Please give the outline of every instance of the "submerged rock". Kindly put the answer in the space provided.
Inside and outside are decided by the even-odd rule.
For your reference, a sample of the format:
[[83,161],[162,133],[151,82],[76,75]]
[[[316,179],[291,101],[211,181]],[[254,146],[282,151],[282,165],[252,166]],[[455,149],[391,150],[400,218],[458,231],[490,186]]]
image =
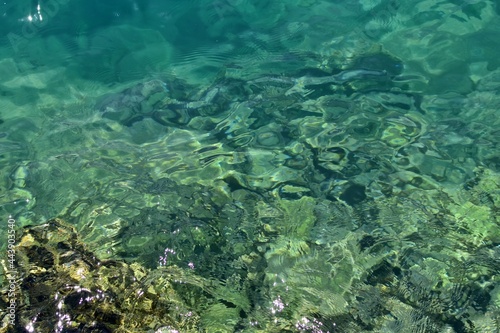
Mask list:
[[163,82],[159,80],[151,80],[134,86],[117,93],[106,95],[96,104],[96,108],[103,114],[103,117],[117,121],[125,125],[129,126],[135,122],[151,115],[156,105],[167,96],[168,90],[167,85]]
[[[59,332],[149,332],[166,327],[184,332],[193,332],[199,317],[187,309],[184,303],[172,288],[167,278],[168,274],[155,276],[154,283],[148,277],[149,271],[140,265],[111,260],[101,261],[81,243],[74,229],[59,219],[53,219],[42,225],[24,228],[16,250],[18,257],[18,271],[21,278],[16,310],[15,327],[10,326],[0,328],[0,332],[53,332],[55,328]],[[2,292],[1,297],[3,303],[8,301],[7,292]]]

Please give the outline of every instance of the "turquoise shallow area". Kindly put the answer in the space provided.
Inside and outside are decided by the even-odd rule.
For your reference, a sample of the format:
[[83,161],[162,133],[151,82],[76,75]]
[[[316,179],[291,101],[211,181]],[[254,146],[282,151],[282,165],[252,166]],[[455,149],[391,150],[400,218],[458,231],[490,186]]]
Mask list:
[[[198,315],[195,329],[156,320],[153,332],[500,332],[500,129],[500,6],[497,1],[395,1],[243,0],[9,1],[0,4],[0,216],[3,222],[14,217],[17,228],[41,224],[56,217],[75,227],[86,247],[98,257],[142,265],[156,277],[172,267],[193,275],[188,282],[170,281],[186,299],[186,312]],[[7,228],[0,228],[0,239],[7,239]],[[204,279],[221,285],[216,292]]]

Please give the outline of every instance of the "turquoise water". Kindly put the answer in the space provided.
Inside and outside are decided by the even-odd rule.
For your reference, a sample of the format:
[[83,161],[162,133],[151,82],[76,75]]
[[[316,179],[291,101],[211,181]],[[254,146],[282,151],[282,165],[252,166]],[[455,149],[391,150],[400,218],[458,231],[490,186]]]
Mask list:
[[[341,1],[285,0],[277,2],[236,0],[104,1],[53,0],[49,1],[12,1],[1,4],[0,75],[0,210],[3,221],[13,216],[19,229],[57,217],[75,227],[84,245],[101,260],[117,260],[143,266],[154,279],[173,267],[191,276],[182,283],[170,281],[174,290],[185,297],[183,311],[198,319],[193,327],[179,319],[175,324],[157,318],[150,332],[496,332],[500,331],[500,219],[499,135],[500,81],[500,4],[496,1]],[[19,316],[37,325],[33,317],[19,311]],[[146,328],[129,328],[131,332],[146,332]],[[0,237],[7,240],[7,230],[0,229]]]

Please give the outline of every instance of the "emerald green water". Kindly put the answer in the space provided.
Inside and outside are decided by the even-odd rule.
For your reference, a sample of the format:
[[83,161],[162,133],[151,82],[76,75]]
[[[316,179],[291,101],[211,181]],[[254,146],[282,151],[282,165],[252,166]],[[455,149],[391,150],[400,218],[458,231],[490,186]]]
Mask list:
[[[85,244],[101,259],[114,259],[143,265],[153,271],[173,264],[202,278],[220,282],[228,289],[191,302],[190,310],[200,316],[199,332],[500,332],[500,176],[500,95],[500,4],[496,1],[327,1],[305,0],[261,1],[233,0],[152,1],[51,1],[12,1],[0,5],[0,210],[3,221],[13,215],[19,228],[59,217],[76,228]],[[158,324],[151,332],[175,332]],[[0,239],[7,239],[6,229],[0,229]]]

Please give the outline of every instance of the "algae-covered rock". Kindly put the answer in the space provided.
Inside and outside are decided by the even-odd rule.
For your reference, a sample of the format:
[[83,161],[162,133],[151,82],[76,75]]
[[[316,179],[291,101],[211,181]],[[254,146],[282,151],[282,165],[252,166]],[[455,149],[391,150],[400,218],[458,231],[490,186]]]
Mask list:
[[[19,289],[15,326],[2,327],[1,332],[53,332],[55,327],[65,332],[151,332],[161,327],[168,326],[183,332],[194,332],[199,318],[196,314],[189,310],[184,302],[174,290],[167,275],[156,275],[154,283],[150,282],[147,277],[151,272],[137,264],[128,265],[122,262],[109,260],[101,261],[88,251],[80,241],[74,229],[57,218],[39,226],[24,228],[16,250],[18,257]],[[1,295],[3,303],[8,300],[7,294],[4,290]]]

